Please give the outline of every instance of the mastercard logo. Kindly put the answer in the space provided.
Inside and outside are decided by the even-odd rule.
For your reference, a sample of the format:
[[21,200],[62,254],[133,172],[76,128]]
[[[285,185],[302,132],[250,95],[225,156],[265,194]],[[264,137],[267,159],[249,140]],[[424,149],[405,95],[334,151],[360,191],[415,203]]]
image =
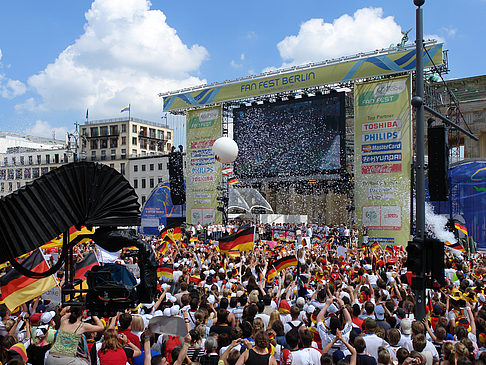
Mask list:
[[362,148],[362,152],[371,152],[372,150],[372,146],[370,145],[363,145]]

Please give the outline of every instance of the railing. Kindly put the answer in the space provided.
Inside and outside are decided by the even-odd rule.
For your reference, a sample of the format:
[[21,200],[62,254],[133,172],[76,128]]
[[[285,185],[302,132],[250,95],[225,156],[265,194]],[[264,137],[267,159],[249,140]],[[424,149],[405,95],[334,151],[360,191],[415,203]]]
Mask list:
[[114,123],[130,121],[141,123],[154,126],[161,128],[165,128],[170,129],[167,123],[163,124],[150,121],[138,118],[133,117],[127,118],[129,117],[122,117],[120,118],[100,119],[98,120],[86,121],[84,125],[105,124],[110,123]]

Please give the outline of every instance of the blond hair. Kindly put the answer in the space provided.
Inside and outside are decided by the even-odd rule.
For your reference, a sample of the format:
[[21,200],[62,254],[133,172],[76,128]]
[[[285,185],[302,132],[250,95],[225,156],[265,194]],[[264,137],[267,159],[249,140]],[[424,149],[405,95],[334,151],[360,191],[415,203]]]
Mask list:
[[108,329],[104,332],[104,336],[102,344],[100,350],[102,353],[106,353],[107,351],[112,350],[116,351],[118,349],[123,348],[118,338],[118,334],[116,330],[112,329]]

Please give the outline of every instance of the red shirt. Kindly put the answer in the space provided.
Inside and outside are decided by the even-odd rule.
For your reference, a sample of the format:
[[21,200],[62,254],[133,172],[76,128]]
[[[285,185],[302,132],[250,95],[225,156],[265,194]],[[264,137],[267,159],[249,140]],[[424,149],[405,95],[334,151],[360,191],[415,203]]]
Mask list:
[[131,342],[140,349],[141,347],[141,345],[139,337],[134,334],[128,329],[123,330],[119,328],[117,332],[119,333],[117,334],[125,334],[128,340]]
[[100,365],[113,365],[126,364],[127,360],[127,356],[123,348],[120,348],[115,351],[116,350],[109,350],[105,353],[101,352],[103,351],[98,351],[98,355],[100,363]]
[[352,320],[353,323],[357,325],[360,329],[362,329],[362,325],[364,321],[360,319],[357,317],[353,317]]

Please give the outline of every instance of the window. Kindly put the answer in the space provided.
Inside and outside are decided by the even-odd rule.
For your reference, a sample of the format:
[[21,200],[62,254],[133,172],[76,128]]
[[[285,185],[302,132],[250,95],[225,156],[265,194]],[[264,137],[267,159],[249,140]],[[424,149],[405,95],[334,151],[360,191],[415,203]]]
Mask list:
[[154,151],[156,150],[156,142],[154,141],[150,141],[149,146],[149,150]]
[[139,137],[140,136],[148,137],[147,136],[147,128],[145,127],[140,127]]
[[110,148],[117,148],[118,146],[118,139],[116,138],[111,138],[110,141]]
[[146,171],[146,166],[147,165],[143,164],[141,166],[141,171]]
[[149,137],[152,138],[156,138],[156,130],[152,128],[149,128]]
[[32,171],[32,178],[34,178],[34,179],[39,177],[40,176],[40,172],[39,168],[33,168]]
[[141,187],[142,189],[146,188],[146,180],[147,179],[143,178],[141,180]]
[[126,136],[122,136],[121,139],[121,145],[126,145]]
[[33,156],[28,156],[28,161],[29,165],[32,165],[33,163]]
[[132,149],[132,153],[133,157],[136,157],[137,155],[137,150],[136,149]]
[[19,183],[18,181],[16,184],[17,189],[20,189],[21,185],[20,181]]
[[154,188],[154,178],[150,178],[149,182],[149,186],[151,189]]
[[156,131],[158,132],[158,139],[164,139],[164,132],[165,131],[161,130]]
[[91,137],[97,137],[99,136],[98,131],[98,127],[91,127],[90,130]]
[[36,156],[37,160],[37,164],[39,164],[40,166],[42,159],[41,161],[42,156],[40,155],[38,155]]
[[147,140],[145,139],[140,139],[140,148],[145,149],[147,149]]
[[9,191],[10,193],[13,189],[13,186],[12,182],[9,182]]
[[150,164],[149,167],[150,171],[153,171],[154,169],[154,164]]
[[49,172],[49,168],[47,167],[42,167],[41,170],[41,175],[43,175]]
[[8,164],[8,157],[4,157],[4,166],[7,166]]
[[12,165],[16,165],[16,157],[12,157]]
[[110,126],[110,135],[116,135],[120,134],[118,132],[118,126],[116,125],[112,126]]
[[121,159],[126,159],[126,149],[121,149]]
[[134,166],[134,172],[137,172],[138,170],[138,165],[134,165],[133,168]]
[[171,132],[168,131],[167,134],[167,139],[170,140],[171,138]]
[[82,135],[84,135],[84,137],[87,133],[87,128],[82,128]]
[[5,184],[3,181],[0,185],[0,191],[3,192],[5,191]]
[[158,177],[158,184],[163,183],[163,178],[162,177]]
[[90,143],[90,149],[98,149],[98,140],[91,140]]
[[5,180],[6,178],[6,171],[7,170],[3,169],[1,170],[0,171],[0,180]]
[[136,179],[134,179],[133,184],[133,188],[136,189],[138,188],[138,180]]
[[108,146],[108,141],[107,139],[104,139],[100,140],[100,147],[101,149],[109,147]]
[[137,133],[137,125],[134,124],[132,127],[132,131],[133,133]]
[[125,124],[123,124],[121,125],[122,133],[125,133],[127,130],[127,125]]
[[163,170],[163,163],[158,163],[158,170]]
[[56,164],[59,163],[59,154],[55,154],[55,162]]
[[137,144],[137,137],[132,137],[132,144],[135,145]]
[[108,127],[106,126],[102,126],[104,127],[100,127],[100,136],[107,136],[108,134]]
[[23,164],[24,166],[25,160],[24,156],[20,156],[20,163],[22,166]]
[[91,161],[95,161],[97,157],[96,155],[97,155],[96,151],[91,151]]
[[20,168],[18,169],[16,169],[15,176],[16,179],[22,179],[22,169]]
[[171,144],[169,143],[167,143],[167,151],[170,151],[171,149]]
[[146,156],[146,154],[147,154],[145,150],[142,150],[141,153],[142,156]]
[[117,150],[113,149],[111,151],[111,160],[115,160],[116,158],[116,151]]
[[102,162],[104,160],[106,160],[106,150],[101,150],[101,158]]
[[13,180],[14,178],[14,169],[8,169],[7,172],[7,179],[9,180]]
[[50,164],[50,155],[46,155],[45,158],[46,164]]
[[141,202],[142,200],[142,205],[144,205],[146,200],[146,197],[144,196],[142,196],[141,200],[142,198]]
[[24,179],[30,179],[31,177],[31,169],[29,168],[25,168],[24,171]]
[[120,173],[123,175],[125,175],[125,163],[121,163],[120,166]]

